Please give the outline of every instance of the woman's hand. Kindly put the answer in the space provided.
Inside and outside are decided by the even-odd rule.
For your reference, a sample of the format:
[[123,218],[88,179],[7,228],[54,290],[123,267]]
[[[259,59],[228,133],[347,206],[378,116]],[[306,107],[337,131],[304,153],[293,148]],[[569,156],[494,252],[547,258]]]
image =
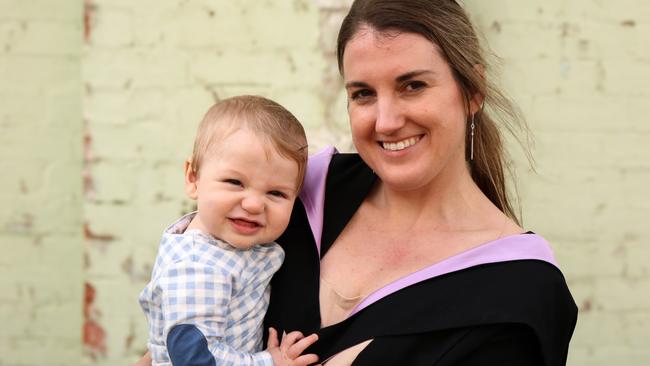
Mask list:
[[151,366],[152,360],[150,352],[147,352],[141,359],[134,364],[134,366]]
[[269,337],[267,345],[267,351],[272,354],[273,361],[275,366],[306,366],[314,363],[318,361],[318,356],[314,354],[301,355],[304,350],[318,340],[318,334],[312,334],[306,337],[299,331],[295,331],[285,335],[282,339],[281,344],[278,340],[277,331],[273,328],[269,328]]

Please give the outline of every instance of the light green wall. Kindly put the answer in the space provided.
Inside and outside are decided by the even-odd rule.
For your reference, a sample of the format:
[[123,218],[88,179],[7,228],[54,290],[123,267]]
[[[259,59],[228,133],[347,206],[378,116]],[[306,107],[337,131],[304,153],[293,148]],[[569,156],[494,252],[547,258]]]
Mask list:
[[650,135],[650,125],[646,118],[650,109],[650,2],[639,0],[614,1],[576,0],[564,1],[474,0],[465,2],[496,53],[502,57],[501,74],[505,85],[522,108],[535,138],[536,175],[524,168],[518,171],[526,226],[544,235],[552,244],[580,310],[579,318],[569,357],[569,365],[645,365],[650,357],[650,242],[649,225],[650,199],[645,198],[650,179],[650,146],[646,141]]
[[[129,365],[145,349],[146,323],[137,303],[137,294],[147,281],[161,229],[191,205],[183,196],[181,168],[199,119],[215,98],[244,93],[264,94],[289,107],[307,127],[312,150],[331,142],[349,151],[344,99],[335,64],[334,39],[349,0],[195,0],[86,0],[0,0],[0,172],[0,251],[0,365]],[[525,225],[551,241],[581,311],[569,358],[569,365],[644,365],[650,357],[650,281],[647,186],[650,181],[650,125],[643,120],[650,110],[650,42],[650,3],[643,0],[465,0],[466,7],[496,53],[501,56],[499,71],[503,84],[524,111],[536,140],[537,174],[532,174],[515,151]]]
[[97,342],[85,348],[84,364],[126,365],[144,352],[147,326],[136,297],[148,280],[162,230],[192,206],[184,195],[182,170],[184,159],[189,157],[196,126],[215,99],[243,93],[260,94],[274,98],[295,113],[313,136],[323,115],[321,96],[321,72],[324,63],[319,45],[318,8],[310,1],[212,1],[135,1],[95,0],[86,13],[90,25],[87,40],[84,45],[82,75],[84,85],[83,112],[89,138],[86,171],[93,185],[85,192],[84,219],[92,236],[86,243],[86,281],[96,292],[95,308],[102,313],[94,319],[105,334],[104,342]]
[[82,237],[81,166],[81,76],[80,72],[81,38],[81,7],[69,1],[13,1],[1,0],[0,5],[0,173],[0,280],[0,365],[77,365],[81,356]]

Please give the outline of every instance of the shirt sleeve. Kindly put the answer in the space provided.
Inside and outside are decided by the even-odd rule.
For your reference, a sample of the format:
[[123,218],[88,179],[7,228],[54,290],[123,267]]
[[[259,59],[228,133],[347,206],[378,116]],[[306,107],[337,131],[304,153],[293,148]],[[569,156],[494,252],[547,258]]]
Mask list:
[[174,365],[229,365],[272,366],[273,362],[268,352],[249,353],[237,351],[223,342],[225,331],[228,307],[232,293],[233,275],[223,268],[190,261],[181,261],[171,265],[162,272],[158,280],[162,309],[163,336],[167,341],[167,349]]

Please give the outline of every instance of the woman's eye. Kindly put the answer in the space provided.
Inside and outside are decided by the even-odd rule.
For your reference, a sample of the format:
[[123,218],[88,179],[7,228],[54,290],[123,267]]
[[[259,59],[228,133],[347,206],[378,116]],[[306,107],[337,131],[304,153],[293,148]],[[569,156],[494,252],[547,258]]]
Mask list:
[[269,194],[276,197],[283,198],[287,198],[287,195],[284,193],[280,191],[274,190],[275,191],[270,191]]
[[425,83],[421,81],[411,81],[405,85],[404,89],[408,92],[416,91],[426,87],[426,83]]
[[242,182],[236,179],[226,179],[222,182],[229,184],[237,186],[242,186]]
[[350,99],[353,100],[358,100],[368,98],[373,96],[374,94],[371,90],[367,89],[361,89],[353,91],[350,95]]

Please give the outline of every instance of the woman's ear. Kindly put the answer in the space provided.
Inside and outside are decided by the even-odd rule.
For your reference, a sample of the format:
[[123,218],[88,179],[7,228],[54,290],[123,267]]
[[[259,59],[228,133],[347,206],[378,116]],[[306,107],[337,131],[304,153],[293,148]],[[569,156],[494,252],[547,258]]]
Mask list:
[[186,193],[191,200],[195,200],[198,198],[197,187],[197,173],[193,171],[192,165],[192,161],[189,159],[185,161],[184,166],[185,188]]
[[482,110],[484,101],[484,96],[477,92],[471,96],[470,103],[470,114],[474,114]]
[[[484,99],[485,99],[484,95],[480,94],[479,92],[475,92],[470,96],[469,104],[470,114],[474,114],[483,109]],[[483,80],[485,80],[485,67],[480,64],[474,64],[474,68]]]

